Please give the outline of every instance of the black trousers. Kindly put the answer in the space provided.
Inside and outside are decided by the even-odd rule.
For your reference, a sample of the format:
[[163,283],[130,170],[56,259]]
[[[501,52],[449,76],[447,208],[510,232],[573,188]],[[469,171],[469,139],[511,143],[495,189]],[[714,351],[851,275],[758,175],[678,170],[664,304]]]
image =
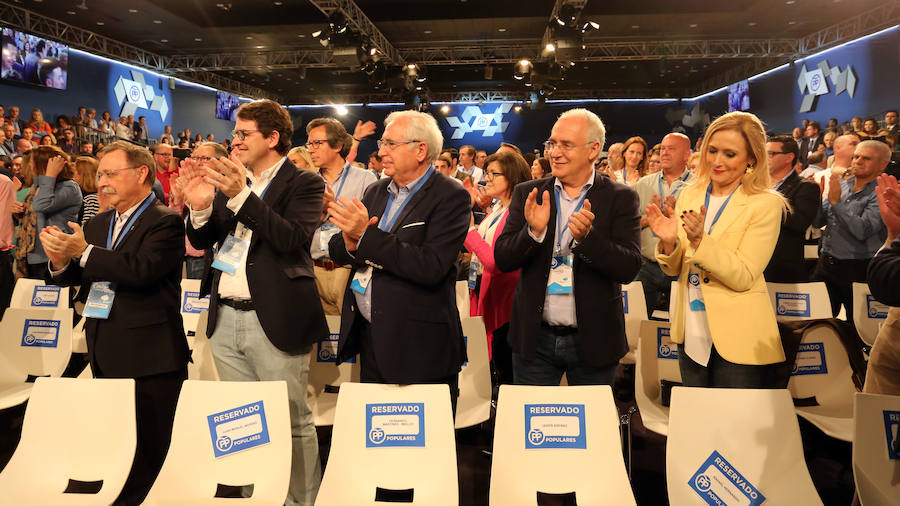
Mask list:
[[0,251],[0,319],[10,305],[15,283],[15,279],[13,271],[14,255],[14,250]]
[[[371,328],[371,324],[361,318],[362,342],[362,348],[360,352],[360,382],[365,383],[390,383],[385,380],[376,360],[372,341]],[[434,384],[445,384],[449,385],[452,411],[454,418],[456,413],[457,400],[459,395],[458,380],[458,374],[455,374],[450,377],[438,379],[431,381],[424,381],[421,383]]]
[[[156,479],[164,461],[170,444],[175,411],[183,381],[187,379],[187,366],[180,370],[135,379],[135,387],[137,443],[133,464],[122,491],[114,504],[131,506],[141,504]],[[103,372],[92,369],[96,378],[104,378]]]
[[820,257],[813,275],[813,280],[825,282],[831,304],[833,316],[837,316],[843,303],[846,313],[846,320],[852,329],[853,317],[852,282],[866,282],[866,274],[869,260],[841,260],[823,252]]

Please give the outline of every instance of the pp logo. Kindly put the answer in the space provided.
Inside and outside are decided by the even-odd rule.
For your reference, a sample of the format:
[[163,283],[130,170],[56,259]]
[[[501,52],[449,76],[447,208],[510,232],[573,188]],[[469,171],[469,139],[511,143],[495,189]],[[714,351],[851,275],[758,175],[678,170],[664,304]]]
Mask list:
[[705,492],[709,490],[711,486],[711,481],[708,476],[702,474],[697,476],[695,480],[695,485],[701,492]]
[[783,304],[779,304],[777,307],[777,313],[782,315],[786,313],[787,312],[787,308]]
[[32,334],[27,334],[24,340],[27,345],[31,345],[35,343],[36,341],[36,337]]
[[562,263],[562,261],[560,257],[552,257],[551,264],[551,270],[558,268]]
[[661,356],[666,357],[670,356],[673,352],[669,345],[665,344],[661,344],[659,350]]
[[370,430],[369,434],[369,438],[372,443],[376,444],[380,444],[384,442],[386,438],[385,432],[380,427],[375,427]]
[[820,87],[822,83],[821,82],[820,76],[818,74],[814,74],[811,78],[809,84],[812,92],[817,92]]
[[33,304],[36,305],[40,304],[44,301],[38,296],[35,296],[33,299]]
[[132,101],[139,101],[141,97],[141,92],[140,88],[136,85],[134,85],[129,88],[128,94],[129,92],[129,96]]
[[691,273],[688,278],[689,282],[692,286],[699,286],[699,275],[696,273]]
[[217,447],[221,452],[227,451],[231,448],[233,443],[231,439],[227,436],[221,436],[216,442]]
[[530,442],[535,445],[541,445],[544,441],[544,436],[541,430],[536,428],[534,428],[529,431],[528,437]]
[[868,314],[870,318],[874,318],[877,317],[878,312],[876,308],[872,307],[869,307]]
[[794,363],[792,367],[792,374],[794,374],[798,372],[799,371],[799,367],[797,363]]
[[184,311],[187,312],[191,311],[193,310],[193,306],[191,302],[190,301],[186,301],[184,305]]
[[333,359],[333,355],[330,350],[326,348],[322,348],[319,352],[318,355],[320,360],[323,361],[328,361],[332,359]]

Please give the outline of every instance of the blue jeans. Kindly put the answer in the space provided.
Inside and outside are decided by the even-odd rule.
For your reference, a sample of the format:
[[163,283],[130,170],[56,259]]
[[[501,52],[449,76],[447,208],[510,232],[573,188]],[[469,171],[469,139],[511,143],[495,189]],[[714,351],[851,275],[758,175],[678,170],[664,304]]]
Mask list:
[[776,368],[775,364],[759,365],[748,365],[732,363],[721,357],[713,346],[708,363],[705,367],[694,361],[685,353],[683,344],[678,344],[679,364],[683,385],[690,387],[750,388],[758,389],[767,388],[776,388],[777,380]]
[[533,357],[528,359],[513,351],[513,375],[515,384],[553,386],[559,385],[564,372],[569,385],[612,385],[618,364],[601,367],[591,366],[582,359],[580,348],[580,337],[576,331],[559,335],[549,328],[542,325]]
[[211,338],[212,353],[221,381],[286,381],[287,385],[292,438],[292,462],[291,477],[286,505],[302,505],[313,506],[321,480],[321,467],[319,457],[317,435],[311,411],[307,403],[307,385],[309,369],[310,353],[291,355],[276,348],[265,335],[255,311],[239,311],[229,306],[219,305],[216,328]]
[[[643,258],[642,265],[635,279],[641,282],[647,305],[648,315],[651,315],[658,304],[661,296],[670,292],[672,281],[677,280],[677,276],[668,276],[663,272],[658,263]],[[668,308],[663,308],[663,310],[668,310]]]

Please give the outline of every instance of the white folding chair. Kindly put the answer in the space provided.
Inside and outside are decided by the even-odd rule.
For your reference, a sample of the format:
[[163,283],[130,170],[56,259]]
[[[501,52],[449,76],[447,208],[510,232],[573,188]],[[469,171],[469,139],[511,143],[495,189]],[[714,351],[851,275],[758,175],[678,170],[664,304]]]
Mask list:
[[610,386],[579,386],[561,387],[502,385],[498,396],[497,419],[491,470],[490,505],[538,505],[538,493],[561,495],[573,494],[578,505],[636,505],[623,461],[618,415]]
[[853,433],[853,397],[857,390],[852,379],[852,370],[846,350],[834,329],[829,324],[819,324],[811,327],[804,332],[788,387],[794,399],[803,399],[808,401],[796,407],[797,414],[808,420],[829,436],[846,441],[852,441]]
[[644,320],[641,325],[640,337],[635,370],[635,397],[643,425],[648,429],[662,435],[667,435],[668,431],[669,408],[662,404],[662,396],[661,379],[676,383],[682,383],[677,358],[677,345],[671,342],[669,338],[670,323],[666,322]]
[[340,385],[348,381],[359,382],[360,366],[358,362],[358,356],[337,366],[335,365],[340,333],[340,316],[328,315],[326,318],[330,334],[328,338],[315,344],[313,348],[314,353],[310,360],[310,367],[307,388],[307,402],[313,413],[314,423],[318,426],[331,426],[334,422],[334,412],[338,397]]
[[484,322],[482,317],[463,317],[461,322],[467,350],[467,362],[463,364],[462,368],[458,376],[459,394],[455,419],[455,429],[473,426],[488,420],[490,416],[492,389],[491,377]]
[[857,393],[855,397],[855,434],[852,453],[853,469],[856,486],[856,491],[863,506],[878,505],[900,505],[900,449],[895,450],[892,443],[899,438],[898,429],[900,425],[900,396]]
[[7,309],[0,325],[0,409],[18,405],[27,401],[34,383],[26,383],[29,376],[60,376],[65,369],[71,356],[72,310],[67,307],[62,309],[27,309],[11,308]]
[[19,278],[16,282],[11,300],[10,307],[14,308],[29,309],[56,309],[68,307],[69,295],[69,287],[63,287],[52,285],[46,285],[44,281],[35,279],[25,278]]
[[853,313],[853,321],[858,334],[866,345],[872,346],[880,328],[886,320],[889,307],[877,301],[871,294],[867,283],[852,283]]
[[648,319],[647,307],[641,281],[632,281],[634,282],[622,286],[626,338],[629,346],[629,350],[624,357],[620,359],[620,363],[625,364],[634,364],[640,331],[641,322]]
[[202,311],[197,319],[196,331],[186,336],[188,346],[191,351],[192,362],[188,362],[188,379],[197,380],[219,381],[219,377],[213,356],[210,341],[206,334],[208,320],[206,311]]
[[[219,504],[282,505],[287,497],[291,466],[292,444],[287,387],[285,381],[222,382],[186,380],[183,385],[176,410],[171,442],[164,464],[144,503],[148,505],[214,505]],[[241,499],[215,497],[219,485],[236,486],[253,486],[251,497]]]
[[448,386],[444,384],[403,386],[349,382],[342,385],[338,398],[329,459],[316,501],[319,506],[351,506],[383,504],[384,498],[391,497],[396,502],[433,505],[459,505],[455,438]]
[[468,286],[468,281],[464,280],[456,282],[455,288],[456,290],[456,299],[458,311],[461,318],[467,317],[471,314],[470,307],[471,301]]
[[805,463],[799,428],[791,398],[786,390],[764,389],[700,388],[677,387],[673,389],[666,453],[666,475],[669,503],[674,505],[691,504],[725,504],[822,505]]
[[61,505],[111,504],[121,491],[131,467],[136,445],[135,393],[133,379],[118,379],[86,380],[71,378],[42,378],[36,380],[26,409],[20,442],[8,464],[0,474],[0,495],[4,504]]
[[829,296],[824,282],[809,282],[807,283],[767,283],[770,300],[778,320],[785,321],[831,318],[832,314]]
[[200,286],[201,280],[193,279],[182,279],[181,284],[181,312],[185,333],[189,335],[197,329],[198,323],[202,313],[209,311],[210,295],[200,298]]

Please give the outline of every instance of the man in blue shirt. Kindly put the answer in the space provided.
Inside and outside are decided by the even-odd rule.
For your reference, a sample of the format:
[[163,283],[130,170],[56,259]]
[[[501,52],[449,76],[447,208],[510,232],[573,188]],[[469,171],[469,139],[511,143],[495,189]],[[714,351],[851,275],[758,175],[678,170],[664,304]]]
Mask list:
[[[853,176],[842,182],[838,174],[830,174],[828,193],[824,195],[822,204],[813,226],[824,227],[821,254],[813,276],[814,280],[824,281],[827,287],[834,316],[838,314],[842,303],[845,308],[848,322],[852,322],[852,282],[865,282],[868,262],[885,241],[886,229],[880,215],[875,189],[876,179],[883,171],[890,160],[890,150],[887,145],[879,141],[869,140],[858,143],[852,159]],[[824,179],[819,183],[824,193]]]

